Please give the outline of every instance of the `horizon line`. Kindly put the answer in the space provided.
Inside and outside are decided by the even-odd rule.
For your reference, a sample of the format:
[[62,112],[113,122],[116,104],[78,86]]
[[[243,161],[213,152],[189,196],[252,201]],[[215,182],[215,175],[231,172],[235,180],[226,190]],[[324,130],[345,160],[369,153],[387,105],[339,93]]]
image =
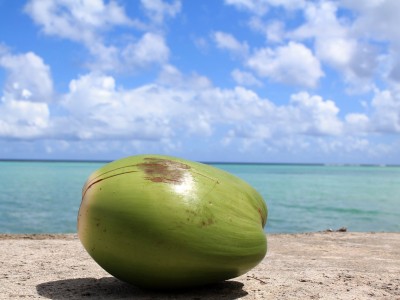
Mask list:
[[[400,164],[389,164],[367,163],[326,163],[318,162],[314,163],[310,162],[260,162],[230,161],[195,161],[200,163],[209,164],[216,164],[235,165],[233,164],[240,165],[288,165],[311,166],[357,166],[366,167],[370,166],[381,167],[400,167]],[[95,163],[109,163],[118,159],[110,160],[101,160],[69,159],[32,159],[4,158],[0,158],[0,162],[58,162]]]

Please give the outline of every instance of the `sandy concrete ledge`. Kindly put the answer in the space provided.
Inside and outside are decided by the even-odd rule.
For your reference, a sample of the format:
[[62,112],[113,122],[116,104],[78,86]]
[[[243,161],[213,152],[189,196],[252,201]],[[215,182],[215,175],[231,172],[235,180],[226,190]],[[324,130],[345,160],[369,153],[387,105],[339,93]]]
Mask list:
[[321,233],[269,235],[269,251],[263,262],[254,269],[241,277],[205,287],[176,292],[156,292],[144,291],[124,283],[112,277],[104,271],[90,258],[81,245],[76,235],[0,235],[0,299],[31,299],[39,298],[62,299],[400,299],[400,233],[378,233],[325,232]]

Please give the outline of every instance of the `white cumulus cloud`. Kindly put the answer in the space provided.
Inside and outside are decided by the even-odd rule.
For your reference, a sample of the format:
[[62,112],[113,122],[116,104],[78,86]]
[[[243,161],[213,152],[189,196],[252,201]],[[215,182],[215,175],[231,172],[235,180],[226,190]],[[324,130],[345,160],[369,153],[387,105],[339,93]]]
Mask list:
[[130,66],[137,67],[135,66],[142,67],[147,66],[153,64],[163,64],[168,61],[169,53],[169,49],[165,42],[164,37],[158,34],[148,32],[144,34],[140,40],[135,43],[131,43],[124,48],[122,52],[123,62],[127,63]]
[[[49,1],[29,0],[24,10],[38,26],[43,34],[68,40],[82,45],[86,51],[82,60],[87,70],[71,78],[67,91],[54,91],[51,69],[40,56],[32,52],[13,54],[0,45],[0,68],[5,70],[5,78],[0,97],[0,137],[7,139],[40,139],[48,152],[72,149],[69,144],[74,143],[87,151],[105,153],[109,147],[133,147],[140,150],[144,143],[162,144],[170,149],[195,145],[189,142],[197,138],[231,150],[278,152],[283,149],[295,154],[302,151],[316,153],[315,147],[327,153],[368,153],[375,155],[391,152],[390,147],[373,140],[389,135],[395,136],[400,133],[400,54],[399,32],[396,27],[400,16],[399,1],[388,0],[372,1],[355,1],[225,0],[225,4],[234,9],[245,11],[238,23],[243,31],[228,33],[234,27],[210,28],[207,38],[194,38],[200,33],[194,32],[192,37],[204,56],[213,55],[211,44],[234,57],[236,65],[219,65],[233,86],[218,87],[203,72],[209,66],[191,66],[184,62],[185,56],[168,37],[169,31],[163,26],[166,21],[177,16],[183,8],[181,1],[143,0],[136,7],[144,22],[130,17],[120,1],[86,0],[61,0]],[[344,83],[347,88],[364,92],[364,106],[353,112],[331,91],[329,99],[317,88],[320,81],[328,88]],[[274,89],[273,82],[290,85],[291,94]],[[245,41],[241,38],[246,29],[265,36],[257,39],[251,36]],[[335,77],[333,83],[322,81],[324,70],[329,77],[334,72],[343,78]],[[267,96],[279,94],[288,98],[279,100],[279,105]],[[143,71],[147,72],[139,81],[131,78]],[[46,138],[58,141],[51,145],[46,144]]]
[[152,20],[154,22],[159,24],[163,23],[165,17],[173,17],[179,13],[181,9],[181,2],[178,0],[173,1],[175,2],[170,3],[160,0],[141,0],[141,2],[147,14]]
[[386,68],[387,76],[392,80],[398,84],[400,84],[400,54],[400,33],[398,29],[397,30],[400,16],[400,2],[395,0],[369,1],[351,1],[343,0],[342,4],[356,13],[357,17],[354,21],[352,28],[354,34],[362,38],[366,38],[371,41],[387,43],[388,47],[386,60],[389,64]]
[[244,71],[242,71],[238,69],[234,69],[231,73],[231,75],[235,82],[240,85],[249,86],[262,86],[262,82],[255,77],[252,73]]
[[371,121],[373,125],[374,130],[383,133],[400,133],[400,93],[395,90],[377,90],[372,101],[372,106],[374,110],[372,114]]
[[377,53],[371,45],[361,40],[354,32],[351,25],[350,20],[342,19],[338,17],[338,2],[322,1],[317,3],[309,3],[304,10],[304,14],[306,22],[291,32],[287,33],[287,36],[296,39],[303,40],[313,38],[316,56],[323,62],[332,66],[344,74],[345,79],[351,86],[351,90],[358,90],[362,92],[372,89],[371,79],[378,66],[378,58]]
[[368,116],[364,114],[360,113],[351,113],[346,115],[345,119],[346,123],[347,128],[348,126],[348,131],[357,135],[364,135],[370,131],[370,120]]
[[53,92],[53,84],[49,68],[39,56],[32,52],[21,54],[12,54],[4,48],[0,53],[0,66],[6,70],[5,86],[3,88],[2,95],[0,99],[0,136],[8,138],[19,139],[17,138],[28,139],[45,136],[50,120],[50,112],[48,104],[52,100]]
[[259,15],[263,15],[267,13],[269,7],[274,6],[278,6],[283,7],[286,9],[292,10],[300,8],[305,5],[305,0],[225,0],[226,5],[231,5],[241,10],[246,10],[252,13]]
[[343,123],[338,118],[339,109],[332,100],[325,100],[321,97],[317,95],[312,96],[305,92],[300,92],[291,96],[291,103],[293,106],[293,120],[296,120],[302,131],[302,132],[313,135],[313,134],[320,135],[340,135],[342,132]]
[[247,61],[247,66],[257,72],[260,76],[269,78],[274,81],[282,83],[290,84],[308,87],[314,87],[317,85],[318,81],[324,74],[321,68],[319,61],[307,47],[302,44],[295,42],[290,42],[285,46],[281,46],[274,49],[272,48],[263,48],[256,51]]
[[244,42],[240,42],[231,34],[219,31],[213,33],[213,38],[218,48],[222,49],[226,49],[234,54],[241,56],[246,56],[248,52],[249,48],[249,46]]
[[49,66],[45,64],[42,58],[32,52],[28,52],[24,54],[13,54],[5,51],[4,54],[0,53],[0,66],[6,70],[7,74],[6,78],[5,91],[14,98],[21,99],[29,99],[30,101],[45,102],[51,101],[53,90],[53,82],[52,80]]
[[15,100],[12,95],[5,93],[0,101],[0,137],[3,137],[17,139],[27,139],[40,138],[45,136],[45,131],[49,124],[50,113],[47,103],[34,102],[23,100]]
[[[90,57],[85,65],[93,71],[129,71],[158,63],[163,63],[168,59],[169,49],[166,45],[164,37],[159,33],[148,31],[138,38],[132,34],[124,35],[124,43],[117,46],[111,43],[118,38],[109,34],[115,26],[132,27],[141,30],[151,30],[151,26],[140,21],[129,18],[126,13],[124,8],[115,1],[91,0],[80,1],[70,0],[42,1],[38,0],[31,0],[25,7],[25,11],[41,28],[45,34],[59,37],[80,43],[88,50]],[[143,0],[142,5],[153,21],[161,22],[165,15],[173,16],[180,11],[180,1],[169,4],[159,0]]]
[[116,25],[132,25],[132,22],[126,14],[123,8],[114,1],[105,4],[102,0],[85,0],[81,1],[69,0],[41,1],[42,0],[30,0],[25,7],[25,12],[30,15],[35,22],[42,27],[43,33],[82,42],[86,44],[90,43],[97,39],[98,31],[104,30]]
[[[65,136],[74,136],[80,139],[109,139],[122,138],[134,140],[150,140],[169,139],[173,137],[193,135],[208,136],[212,134],[217,127],[224,126],[229,128],[226,133],[232,138],[256,138],[267,139],[283,135],[299,135],[297,134],[328,136],[341,134],[342,124],[337,115],[339,110],[333,101],[323,99],[319,96],[313,96],[304,92],[293,95],[291,101],[285,106],[277,106],[267,99],[263,99],[254,92],[243,87],[237,87],[233,89],[223,89],[213,86],[209,83],[200,85],[197,81],[198,77],[192,76],[191,85],[183,84],[166,85],[162,83],[145,85],[132,89],[118,89],[114,77],[90,73],[70,82],[69,92],[63,96],[63,105],[69,113],[68,117],[70,126],[66,130]],[[173,73],[181,77],[182,81],[186,81],[179,71],[170,66],[165,72]],[[63,120],[58,126],[66,127]]]
[[268,10],[268,1],[264,0],[225,0],[226,5],[231,5],[237,8],[237,9],[250,11],[250,12],[261,15],[265,14]]

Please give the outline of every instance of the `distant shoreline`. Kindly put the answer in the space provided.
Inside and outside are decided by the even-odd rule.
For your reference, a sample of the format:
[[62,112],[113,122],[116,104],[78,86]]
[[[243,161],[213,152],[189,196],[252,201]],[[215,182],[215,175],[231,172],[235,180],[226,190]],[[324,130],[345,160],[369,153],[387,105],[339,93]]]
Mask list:
[[[198,161],[201,163],[213,165],[254,165],[277,166],[311,166],[334,167],[400,167],[400,164],[372,164],[340,163],[304,163],[272,162],[232,162],[210,161]],[[105,164],[111,162],[115,160],[90,160],[68,159],[8,159],[0,158],[0,162],[27,162],[50,163],[103,163]]]

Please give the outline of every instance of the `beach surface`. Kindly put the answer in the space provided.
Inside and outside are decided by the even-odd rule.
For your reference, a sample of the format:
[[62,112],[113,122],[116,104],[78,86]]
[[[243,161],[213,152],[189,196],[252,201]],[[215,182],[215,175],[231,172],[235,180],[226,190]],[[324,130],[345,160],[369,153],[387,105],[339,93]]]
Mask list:
[[299,234],[268,234],[268,254],[256,268],[237,278],[204,287],[179,291],[159,292],[142,290],[117,280],[99,267],[85,251],[76,235],[72,234],[64,235],[0,235],[0,299],[34,299],[38,298],[61,299],[400,299],[400,233],[319,232]]

